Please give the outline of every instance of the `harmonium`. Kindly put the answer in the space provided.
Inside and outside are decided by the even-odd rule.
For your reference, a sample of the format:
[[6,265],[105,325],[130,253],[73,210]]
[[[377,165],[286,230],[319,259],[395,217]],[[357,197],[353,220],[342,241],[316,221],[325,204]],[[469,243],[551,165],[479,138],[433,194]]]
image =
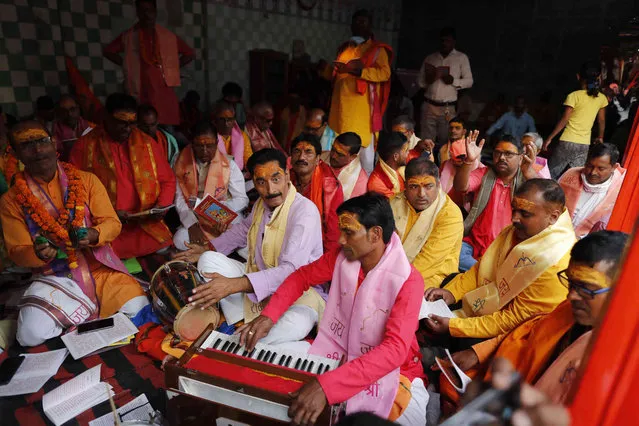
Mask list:
[[[239,336],[219,333],[210,325],[191,346],[180,359],[168,363],[164,366],[168,399],[167,416],[169,424],[183,426],[209,424],[221,426],[252,426],[288,424],[292,421],[287,415],[291,400],[289,393],[295,391],[318,375],[337,368],[341,361],[313,355],[299,353],[259,343],[250,353],[239,343]],[[334,425],[342,413],[344,406],[327,406],[315,425]]]

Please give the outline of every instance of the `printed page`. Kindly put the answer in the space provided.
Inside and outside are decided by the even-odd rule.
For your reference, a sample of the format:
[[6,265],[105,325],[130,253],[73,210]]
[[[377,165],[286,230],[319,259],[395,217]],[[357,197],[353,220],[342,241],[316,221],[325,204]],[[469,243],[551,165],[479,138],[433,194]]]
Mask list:
[[79,359],[111,344],[134,334],[139,330],[134,325],[123,313],[117,313],[112,316],[114,319],[114,327],[79,335],[76,330],[66,334],[61,338],[69,350],[74,359]]
[[58,426],[64,423],[96,405],[108,400],[109,395],[113,396],[112,387],[106,383],[100,382],[94,386],[71,398],[63,401],[56,405],[44,410],[47,417]]
[[100,378],[101,364],[86,371],[72,379],[61,385],[57,388],[44,395],[42,399],[43,408],[46,412],[53,407],[67,400],[72,399],[81,393],[91,388],[100,382]]
[[36,354],[22,354],[25,359],[10,382],[6,385],[0,386],[0,397],[35,393],[40,390],[49,379],[56,374],[60,366],[68,354],[68,349],[62,349]]
[[424,299],[422,301],[422,305],[420,309],[419,318],[420,320],[428,317],[428,315],[432,314],[447,318],[455,318],[456,316],[449,308],[444,300],[440,299],[433,302],[429,302]]
[[[131,421],[133,420],[148,421],[154,413],[154,411],[145,394],[142,394],[127,404],[117,409],[117,413],[120,415],[120,421]],[[114,418],[113,413],[109,413],[89,422],[89,426],[113,426],[114,422]]]

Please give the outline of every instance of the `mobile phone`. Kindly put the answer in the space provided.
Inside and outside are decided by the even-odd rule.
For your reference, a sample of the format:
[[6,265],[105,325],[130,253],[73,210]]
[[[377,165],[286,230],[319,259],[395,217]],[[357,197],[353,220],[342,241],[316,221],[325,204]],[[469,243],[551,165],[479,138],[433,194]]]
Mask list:
[[4,360],[0,366],[0,385],[5,385],[9,383],[17,371],[20,366],[23,362],[25,358],[21,356],[13,356],[15,357],[10,357]]
[[86,322],[79,325],[77,327],[78,334],[80,334],[97,331],[106,328],[110,328],[114,326],[114,318],[105,318],[102,319]]

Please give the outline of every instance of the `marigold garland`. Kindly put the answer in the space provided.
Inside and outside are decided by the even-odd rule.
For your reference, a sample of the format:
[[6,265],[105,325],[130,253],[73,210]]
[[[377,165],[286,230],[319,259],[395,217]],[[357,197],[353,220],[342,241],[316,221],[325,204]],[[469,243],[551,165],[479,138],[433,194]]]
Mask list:
[[15,181],[17,192],[16,199],[20,206],[28,213],[30,217],[39,228],[48,233],[56,236],[58,240],[64,242],[65,246],[59,248],[67,254],[70,268],[74,269],[78,267],[76,250],[72,247],[72,243],[68,231],[71,212],[76,212],[70,226],[74,230],[84,226],[84,207],[87,201],[87,194],[77,169],[68,163],[60,162],[68,180],[68,196],[63,209],[57,218],[53,218],[37,197],[30,190],[23,173],[17,173]]

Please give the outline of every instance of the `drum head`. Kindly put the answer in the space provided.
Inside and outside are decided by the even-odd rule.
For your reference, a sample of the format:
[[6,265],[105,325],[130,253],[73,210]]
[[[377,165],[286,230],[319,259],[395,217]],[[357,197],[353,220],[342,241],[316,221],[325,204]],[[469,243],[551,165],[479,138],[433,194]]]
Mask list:
[[219,311],[214,307],[209,307],[203,310],[199,307],[189,305],[180,310],[175,319],[173,326],[175,334],[184,341],[193,341],[199,337],[202,333],[210,324],[214,324],[214,327],[217,328],[220,318]]
[[161,266],[154,274],[151,280],[150,290],[154,311],[162,322],[168,325],[172,325],[179,310],[188,305],[188,299],[192,294],[192,290],[204,281],[197,270],[195,266],[189,263],[178,261],[171,261]]

